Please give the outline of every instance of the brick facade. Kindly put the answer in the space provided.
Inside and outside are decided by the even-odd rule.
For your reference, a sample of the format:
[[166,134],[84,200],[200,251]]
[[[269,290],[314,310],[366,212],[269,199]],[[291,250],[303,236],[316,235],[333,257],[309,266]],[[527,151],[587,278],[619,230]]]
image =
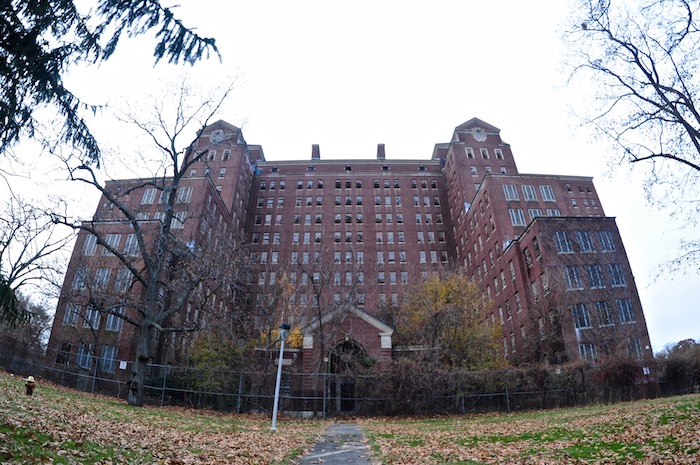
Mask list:
[[[554,363],[581,358],[597,358],[623,350],[645,360],[651,357],[649,338],[636,287],[614,218],[606,217],[590,177],[519,174],[510,146],[501,140],[499,129],[475,118],[455,128],[450,142],[436,145],[430,160],[396,160],[386,157],[386,148],[379,144],[375,159],[323,160],[319,146],[313,146],[309,160],[266,161],[261,146],[246,144],[240,129],[221,121],[201,130],[191,149],[205,154],[198,166],[191,168],[180,189],[191,188],[186,201],[178,205],[186,213],[184,225],[175,232],[184,240],[201,240],[201,231],[209,230],[208,241],[220,235],[240,235],[248,243],[257,268],[249,289],[248,310],[258,324],[270,319],[268,306],[271,294],[285,287],[284,319],[304,332],[307,341],[319,340],[318,317],[345,307],[341,323],[332,324],[321,354],[320,343],[308,343],[302,351],[302,369],[311,371],[336,347],[350,341],[381,364],[391,359],[391,336],[386,326],[386,309],[399,304],[409,285],[448,267],[459,267],[477,281],[494,305],[486,323],[502,327],[503,354],[510,362],[547,361]],[[84,317],[87,301],[71,292],[77,271],[85,268],[92,277],[100,267],[113,269],[104,289],[114,289],[118,265],[114,257],[83,253],[89,233],[79,233],[51,334],[50,349],[76,348],[84,328],[65,313],[68,307]],[[119,235],[122,241],[129,235],[129,222],[103,197],[92,221],[99,231]],[[97,330],[105,334],[102,344],[116,347],[115,358],[126,361],[133,355],[132,334],[127,323],[118,331],[108,331],[103,320]],[[158,198],[144,204],[145,187],[131,191],[124,201],[154,227],[158,225]],[[177,340],[163,340],[153,360],[177,363]],[[108,182],[107,189],[125,189],[144,180],[125,180]],[[91,348],[98,355],[101,347]]]

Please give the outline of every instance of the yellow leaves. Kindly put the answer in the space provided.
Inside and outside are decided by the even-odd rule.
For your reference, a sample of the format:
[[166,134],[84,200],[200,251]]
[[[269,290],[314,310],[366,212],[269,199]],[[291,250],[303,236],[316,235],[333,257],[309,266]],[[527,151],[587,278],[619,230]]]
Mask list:
[[403,343],[422,346],[442,350],[442,359],[447,361],[450,366],[471,369],[479,369],[495,366],[501,358],[496,349],[498,342],[497,335],[484,324],[485,313],[484,302],[476,285],[470,278],[458,273],[448,273],[441,276],[432,276],[414,288],[407,297],[398,317],[397,331]]

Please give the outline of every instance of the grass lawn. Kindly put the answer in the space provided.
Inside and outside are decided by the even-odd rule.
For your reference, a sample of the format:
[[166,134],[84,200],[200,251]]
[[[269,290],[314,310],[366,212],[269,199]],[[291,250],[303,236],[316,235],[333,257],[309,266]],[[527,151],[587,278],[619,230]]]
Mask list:
[[493,414],[400,420],[364,419],[360,421],[377,455],[387,465],[410,464],[488,464],[494,463],[565,464],[624,464],[629,463],[652,464],[700,464],[700,394],[622,404],[508,414]]
[[[305,421],[285,417],[280,419],[277,433],[270,432],[270,415],[237,415],[180,408],[133,408],[114,398],[95,396],[39,381],[33,398],[25,397],[22,379],[0,372],[0,464],[213,464],[284,464],[302,453],[329,422],[319,420]],[[523,463],[548,464],[700,463],[700,394],[624,404],[510,414],[489,414],[425,418],[354,418],[364,429],[377,457],[386,465]]]

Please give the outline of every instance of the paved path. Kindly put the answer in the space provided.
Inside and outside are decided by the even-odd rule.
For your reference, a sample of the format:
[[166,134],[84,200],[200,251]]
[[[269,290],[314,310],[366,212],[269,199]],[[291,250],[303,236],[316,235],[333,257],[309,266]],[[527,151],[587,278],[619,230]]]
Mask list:
[[358,425],[350,423],[336,423],[331,425],[322,433],[317,442],[308,454],[293,460],[292,462],[299,465],[306,465],[315,464],[336,465],[352,463],[358,465],[371,465],[376,463],[372,458],[370,448],[366,441],[362,430]]

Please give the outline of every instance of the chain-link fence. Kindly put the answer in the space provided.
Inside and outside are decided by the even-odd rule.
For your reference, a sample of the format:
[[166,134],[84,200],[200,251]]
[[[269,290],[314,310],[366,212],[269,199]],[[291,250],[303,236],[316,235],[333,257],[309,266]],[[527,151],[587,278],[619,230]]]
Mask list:
[[[409,370],[394,369],[372,374],[297,373],[283,372],[280,394],[280,411],[290,414],[321,417],[340,414],[375,415],[457,413],[537,409],[626,401],[665,395],[680,394],[697,390],[698,386],[681,386],[657,381],[641,374],[621,381],[611,382],[603,367],[586,367],[582,366],[473,372],[419,371],[420,364]],[[146,376],[146,403],[154,405],[172,405],[240,412],[271,412],[276,378],[276,367],[272,366],[266,371],[225,371],[150,364]],[[105,367],[101,366],[99,357],[83,358],[83,366],[65,362],[47,366],[0,355],[2,367],[18,374],[40,376],[58,384],[84,391],[126,398],[131,362],[121,362]]]

